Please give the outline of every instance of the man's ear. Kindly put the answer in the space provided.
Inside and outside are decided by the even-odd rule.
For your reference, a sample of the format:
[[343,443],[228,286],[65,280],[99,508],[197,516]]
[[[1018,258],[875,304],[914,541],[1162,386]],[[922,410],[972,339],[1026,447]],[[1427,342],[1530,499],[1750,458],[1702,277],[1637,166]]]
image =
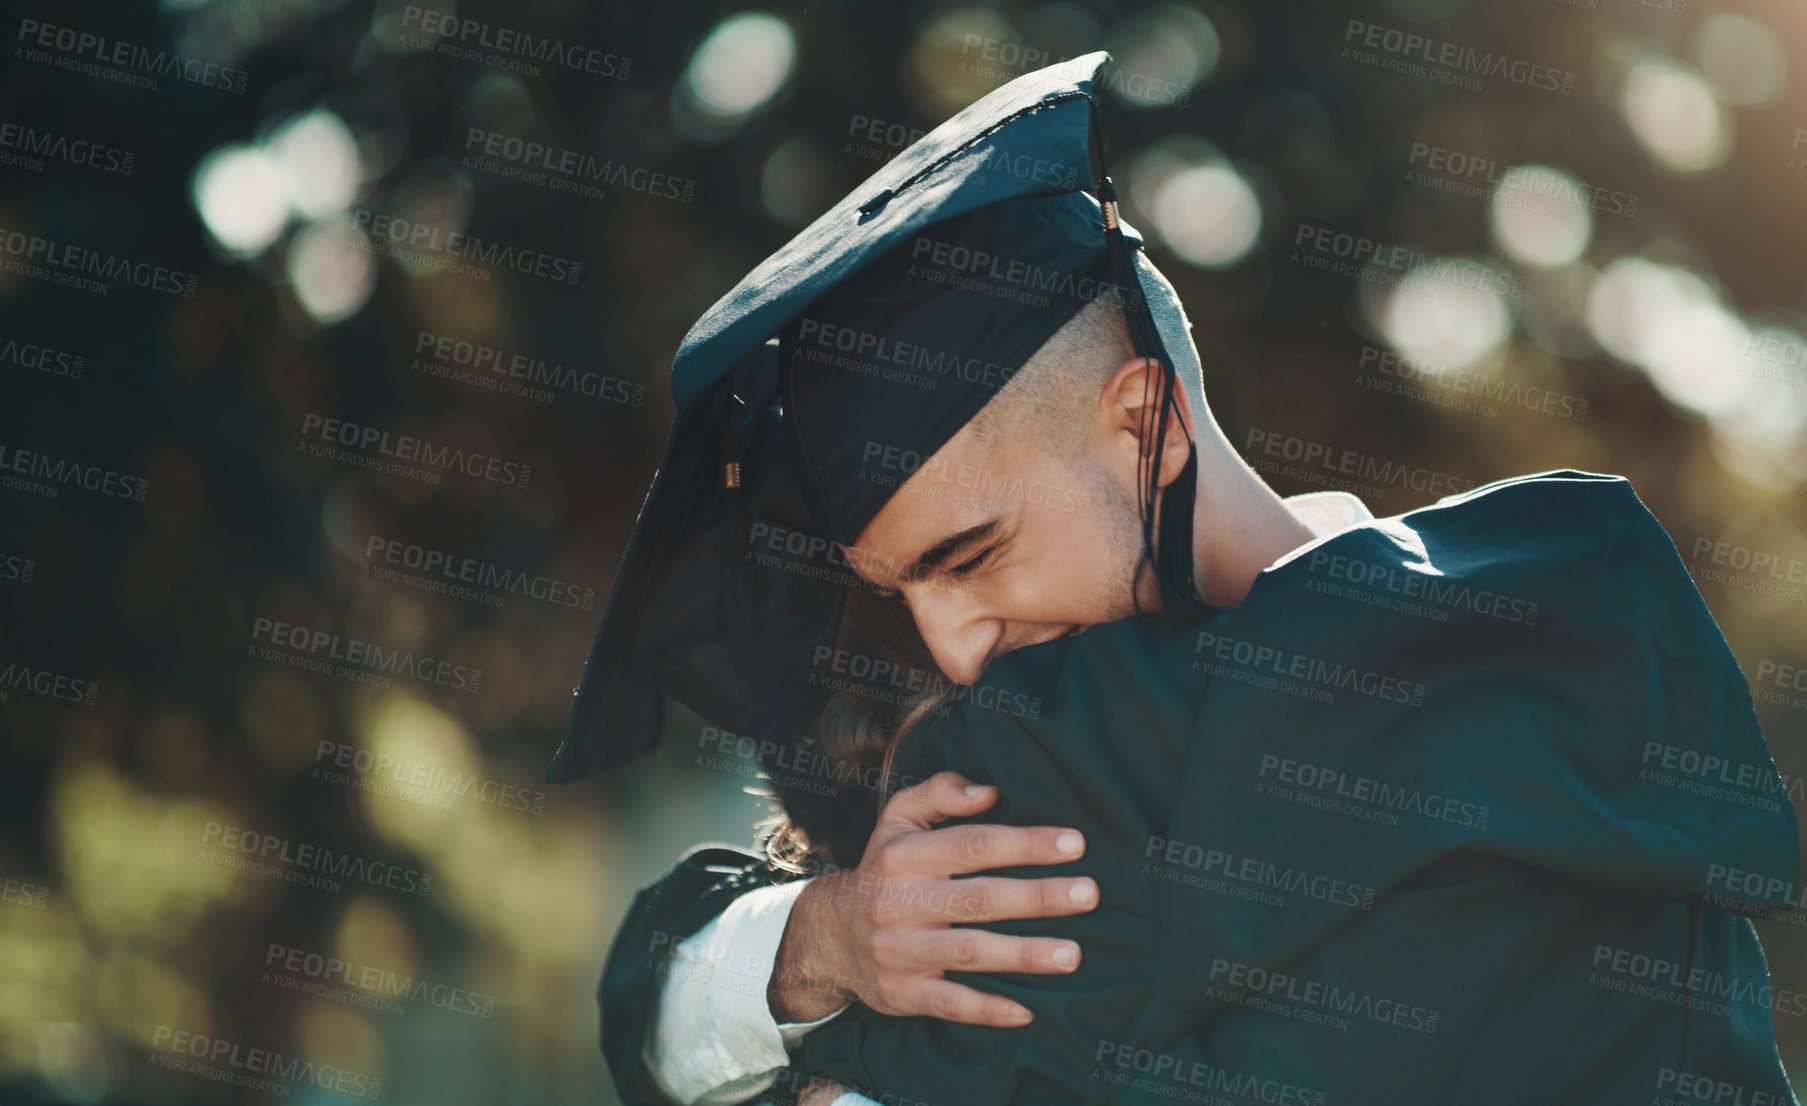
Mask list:
[[[1134,357],[1122,363],[1108,378],[1100,396],[1098,412],[1102,428],[1109,437],[1112,447],[1124,451],[1130,464],[1135,465],[1145,436],[1153,434],[1158,421],[1154,408],[1158,397],[1162,371],[1158,362],[1150,358]],[[1189,404],[1175,383],[1173,408],[1169,415],[1157,484],[1164,488],[1175,479],[1187,461],[1193,428]]]

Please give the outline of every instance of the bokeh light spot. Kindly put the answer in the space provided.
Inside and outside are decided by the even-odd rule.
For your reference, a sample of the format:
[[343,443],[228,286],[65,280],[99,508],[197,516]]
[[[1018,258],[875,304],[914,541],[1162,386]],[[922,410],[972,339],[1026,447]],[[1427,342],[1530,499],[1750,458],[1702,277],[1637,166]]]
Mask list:
[[311,225],[293,239],[287,255],[287,273],[297,299],[316,320],[328,324],[338,322],[355,315],[368,299],[375,283],[375,267],[372,255],[365,249],[363,232],[348,220],[342,218]]
[[310,218],[320,218],[342,212],[355,198],[362,176],[356,141],[340,117],[328,111],[316,109],[284,125],[266,144],[282,175],[287,200],[296,212]]
[[1541,267],[1561,267],[1578,259],[1587,248],[1593,233],[1592,210],[1584,200],[1590,193],[1581,182],[1569,174],[1544,165],[1514,166],[1495,188],[1490,209],[1490,224],[1495,243],[1513,260]]
[[290,213],[284,176],[275,159],[258,147],[228,144],[211,151],[198,165],[192,178],[191,199],[210,235],[223,249],[241,256],[253,256],[268,247],[285,227]]
[[1165,176],[1152,197],[1150,212],[1156,230],[1171,250],[1190,263],[1212,269],[1226,268],[1243,260],[1258,239],[1262,225],[1261,203],[1247,181],[1227,162],[1186,168]]
[[1731,14],[1715,14],[1704,20],[1695,34],[1696,56],[1703,72],[1727,103],[1742,107],[1757,107],[1773,102],[1786,86],[1788,54],[1779,38],[1769,27],[1752,19]]
[[763,13],[743,13],[725,19],[706,37],[693,56],[680,85],[690,104],[718,123],[737,123],[763,106],[779,92],[793,69],[796,50],[795,38],[787,22]]
[[1723,162],[1731,146],[1730,122],[1711,85],[1702,75],[1670,59],[1646,58],[1632,64],[1621,93],[1621,109],[1636,138],[1659,164],[1678,172],[1691,173],[1713,168]]
[[1151,108],[1187,103],[1192,89],[1209,78],[1222,56],[1222,43],[1214,26],[1206,16],[1191,7],[1167,5],[1127,17],[1111,28],[1104,42],[1114,59],[1097,79],[1127,105]]
[[1386,297],[1377,320],[1388,342],[1406,358],[1454,370],[1472,365],[1496,350],[1510,335],[1514,320],[1505,296],[1498,289],[1504,286],[1503,273],[1494,265],[1468,258],[1447,258],[1415,265]]

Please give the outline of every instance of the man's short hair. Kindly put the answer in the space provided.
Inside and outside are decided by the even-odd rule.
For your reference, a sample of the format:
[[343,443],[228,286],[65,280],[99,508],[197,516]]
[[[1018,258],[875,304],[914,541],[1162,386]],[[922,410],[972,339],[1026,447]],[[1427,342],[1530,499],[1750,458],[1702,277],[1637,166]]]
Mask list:
[[1121,306],[1104,296],[1088,303],[1042,344],[971,421],[975,437],[993,447],[1007,435],[1028,431],[1038,435],[1051,449],[1064,450],[1077,446],[1084,434],[1086,413],[1106,376],[1136,353]]

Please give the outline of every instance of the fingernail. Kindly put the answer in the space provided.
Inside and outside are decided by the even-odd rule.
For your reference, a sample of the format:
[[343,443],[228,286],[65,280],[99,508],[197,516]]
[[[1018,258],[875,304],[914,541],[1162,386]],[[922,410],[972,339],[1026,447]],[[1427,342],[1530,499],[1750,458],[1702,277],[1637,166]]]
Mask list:
[[1072,968],[1077,965],[1079,957],[1079,948],[1075,945],[1063,945],[1055,950],[1052,955],[1053,962],[1059,967]]
[[1025,1023],[1031,1020],[1031,1015],[1028,1009],[1019,1005],[1013,1005],[1010,1014],[1013,1020],[1020,1023]]
[[989,789],[988,785],[968,784],[964,789],[966,795],[970,797],[979,797],[986,793]]
[[1095,886],[1088,881],[1073,884],[1069,890],[1069,900],[1076,905],[1089,905],[1095,902],[1097,893]]
[[1055,843],[1058,851],[1068,855],[1077,855],[1083,850],[1083,838],[1077,831],[1067,830],[1058,835]]

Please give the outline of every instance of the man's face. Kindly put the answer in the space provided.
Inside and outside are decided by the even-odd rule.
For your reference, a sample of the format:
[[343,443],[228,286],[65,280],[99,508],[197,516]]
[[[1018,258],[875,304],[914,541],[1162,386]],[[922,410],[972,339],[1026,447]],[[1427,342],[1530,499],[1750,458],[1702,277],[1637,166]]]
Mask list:
[[991,661],[1011,650],[1079,633],[1084,628],[1134,614],[1132,590],[1141,549],[1133,464],[1123,472],[1123,451],[1108,440],[1089,435],[1079,446],[1054,453],[1043,436],[1023,427],[1001,430],[994,442],[982,441],[970,422],[904,482],[848,550],[849,561],[864,578],[902,598],[942,673],[958,684],[972,684]]

